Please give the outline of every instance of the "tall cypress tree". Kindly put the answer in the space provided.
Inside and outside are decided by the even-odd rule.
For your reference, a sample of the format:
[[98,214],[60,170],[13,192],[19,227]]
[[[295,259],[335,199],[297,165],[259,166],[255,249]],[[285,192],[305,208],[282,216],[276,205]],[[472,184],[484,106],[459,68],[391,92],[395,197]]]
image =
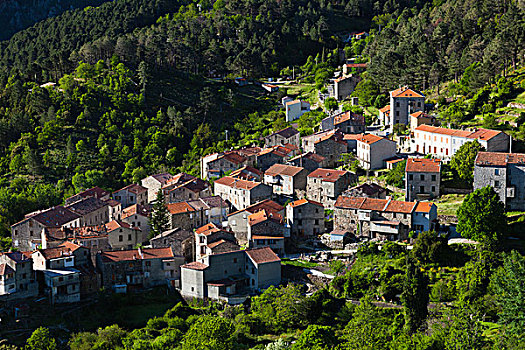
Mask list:
[[428,314],[429,290],[427,277],[416,262],[414,258],[408,256],[407,261],[405,279],[403,288],[403,292],[401,296],[401,300],[404,307],[405,317],[405,326],[407,331],[412,334],[416,332],[424,323]]
[[153,205],[152,209],[152,213],[149,222],[151,229],[149,239],[169,229],[169,214],[168,209],[165,202],[165,198],[161,189],[157,193],[156,199]]

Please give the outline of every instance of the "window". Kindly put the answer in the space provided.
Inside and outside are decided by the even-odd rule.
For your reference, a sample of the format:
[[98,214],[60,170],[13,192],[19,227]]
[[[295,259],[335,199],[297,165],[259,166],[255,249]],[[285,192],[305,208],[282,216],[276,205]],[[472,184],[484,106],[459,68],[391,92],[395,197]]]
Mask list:
[[123,232],[122,227],[121,229],[120,227],[119,232]]
[[434,186],[432,186],[431,189],[432,192],[435,192],[436,191],[436,187]]
[[436,175],[431,175],[431,177],[432,181],[436,181]]
[[151,261],[146,261],[145,264],[146,266],[150,267],[151,265]]
[[400,105],[400,103],[398,102],[396,102],[396,107],[399,107]]
[[121,235],[119,235],[119,242],[122,242],[123,240],[123,236]]
[[234,258],[233,261],[233,263],[237,263],[237,258]]
[[425,189],[425,187],[424,186],[420,186],[420,193],[424,193]]
[[132,239],[132,235],[130,234],[128,234],[128,241],[131,241]]
[[409,180],[413,180],[413,174],[409,174]]
[[424,174],[421,174],[420,176],[420,180],[423,181],[425,180],[425,178]]
[[61,282],[65,279],[63,277],[59,277],[58,280],[60,282]]
[[499,175],[499,169],[495,169],[494,173],[495,175]]
[[318,225],[319,223],[319,219],[315,219],[314,222],[315,225]]
[[499,181],[494,181],[494,187],[499,187],[499,183],[500,185]]

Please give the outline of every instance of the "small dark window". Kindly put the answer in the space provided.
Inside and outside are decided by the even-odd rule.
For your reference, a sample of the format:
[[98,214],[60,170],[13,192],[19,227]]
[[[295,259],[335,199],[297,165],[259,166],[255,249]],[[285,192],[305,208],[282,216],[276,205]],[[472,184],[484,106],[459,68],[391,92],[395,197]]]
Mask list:
[[420,193],[424,193],[425,189],[424,186],[420,186]]
[[420,177],[421,181],[424,181],[425,179],[425,178],[424,174],[421,174]]
[[436,181],[436,175],[432,175],[432,181]]
[[413,176],[411,173],[409,176],[409,180],[413,180]]

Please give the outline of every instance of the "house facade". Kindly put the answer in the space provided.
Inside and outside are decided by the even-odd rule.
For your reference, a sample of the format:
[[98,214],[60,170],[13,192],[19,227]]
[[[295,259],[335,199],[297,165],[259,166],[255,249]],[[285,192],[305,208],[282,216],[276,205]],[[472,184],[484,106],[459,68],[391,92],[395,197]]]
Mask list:
[[80,226],[92,226],[101,225],[109,222],[109,206],[108,202],[99,199],[94,197],[88,197],[71,204],[65,207],[81,217],[80,220]]
[[269,135],[264,138],[264,144],[266,148],[277,146],[282,146],[287,144],[291,144],[300,147],[300,135],[299,131],[292,127],[287,127],[287,128],[280,130]]
[[148,203],[155,201],[157,196],[157,192],[171,179],[173,178],[173,175],[166,173],[158,173],[160,174],[155,174],[147,177],[141,180],[141,185],[147,189],[148,197]]
[[310,111],[310,103],[306,101],[300,100],[295,100],[287,102],[286,101],[285,107],[285,111],[286,121],[289,122],[298,119],[305,113]]
[[420,111],[410,114],[410,130],[412,134],[418,126],[422,125],[435,125],[437,122],[435,117],[427,114],[421,111]]
[[340,130],[346,134],[357,134],[364,133],[366,129],[365,117],[362,115],[354,113],[350,111],[346,111],[332,116],[327,117],[321,121],[321,130],[326,131],[336,129]]
[[132,205],[138,204],[141,205],[146,205],[148,202],[148,189],[138,184],[132,184],[123,188],[112,193],[112,198],[120,202],[121,202],[122,208],[126,208]]
[[405,171],[405,187],[406,195],[405,199],[408,201],[430,199],[436,198],[440,195],[441,165],[441,159],[409,158],[407,161]]
[[350,172],[341,170],[327,169],[320,168],[307,175],[307,198],[323,204],[326,209],[332,209],[339,195],[347,189],[349,185],[356,183],[358,179],[356,175]]
[[383,137],[371,134],[366,134],[356,140],[357,152],[357,157],[362,167],[367,170],[381,169],[386,167],[386,160],[395,156],[397,146],[395,142]]
[[323,168],[328,167],[328,162],[326,158],[320,155],[316,154],[312,152],[308,152],[297,156],[287,161],[287,165],[288,164],[304,168],[309,172],[311,172],[319,168]]
[[306,190],[306,177],[309,172],[303,168],[294,166],[281,164],[275,164],[268,169],[264,174],[264,183],[272,187],[273,193],[279,195],[292,196]]
[[270,199],[272,195],[272,188],[268,185],[257,182],[242,180],[233,178],[228,176],[217,180],[214,183],[214,194],[219,196],[230,203],[234,208],[238,210],[246,208],[256,203],[266,199]]
[[348,230],[355,233],[356,236],[367,237],[372,239],[387,240],[402,240],[407,239],[409,231],[421,232],[434,229],[437,223],[437,206],[432,203],[396,201],[389,198],[383,199],[352,197],[346,197],[340,196],[335,204],[334,217],[334,230]]
[[463,144],[477,140],[483,146],[487,152],[507,152],[510,144],[510,137],[502,131],[486,129],[476,129],[472,131],[449,129],[427,125],[421,125],[414,130],[413,151],[423,154],[429,154],[434,157],[446,160],[450,160]]
[[410,114],[420,111],[424,111],[425,105],[425,97],[422,93],[406,87],[402,87],[390,92],[390,112],[388,116],[387,122],[385,125],[392,133],[394,124],[400,124],[409,125],[410,119]]
[[33,267],[33,262],[29,253],[24,253],[16,251],[18,252],[12,252],[0,253],[0,301],[4,301],[27,298],[36,297],[38,294],[38,285]]
[[195,178],[176,187],[170,189],[166,191],[166,203],[175,203],[183,201],[195,200],[202,197],[207,197],[211,195],[211,188],[208,182],[202,180],[198,178]]
[[475,160],[474,173],[474,181],[473,185],[474,189],[479,189],[488,186],[493,187],[507,210],[511,210],[520,211],[525,210],[525,154],[515,153],[479,152]]
[[101,274],[102,278],[102,285],[107,289],[119,291],[135,290],[140,289],[163,285],[174,287],[179,286],[180,276],[179,269],[180,265],[184,263],[184,258],[180,257],[175,257],[171,248],[152,248],[148,249],[141,249],[125,250],[101,253],[97,257],[97,268]]
[[285,253],[284,238],[284,226],[283,217],[272,211],[261,210],[248,216],[248,244],[250,248],[257,248],[268,247],[272,249],[276,254],[281,255]]
[[248,296],[254,292],[267,288],[272,285],[278,285],[281,280],[281,262],[278,256],[269,248],[261,248],[236,251],[205,256],[204,262],[194,262],[181,266],[181,275],[182,281],[181,294],[185,297],[193,298],[223,300],[231,304],[239,304],[245,301]]
[[225,173],[233,171],[238,169],[244,166],[248,165],[247,158],[241,155],[235,151],[228,151],[230,152],[216,153],[201,158],[200,163],[200,169],[201,177],[206,180],[208,179],[222,177]]
[[324,233],[325,229],[324,212],[324,207],[321,203],[306,199],[301,199],[289,203],[286,207],[286,220],[287,224],[290,229],[290,236],[293,238],[299,238],[301,237],[318,235]]
[[185,262],[189,262],[194,261],[195,257],[195,238],[193,232],[179,228],[175,228],[164,232],[152,238],[150,242],[153,248],[171,248],[175,257],[183,257]]
[[142,231],[138,226],[133,227],[129,224],[125,222],[116,220],[110,222],[105,225],[109,244],[113,250],[131,249],[147,240]]

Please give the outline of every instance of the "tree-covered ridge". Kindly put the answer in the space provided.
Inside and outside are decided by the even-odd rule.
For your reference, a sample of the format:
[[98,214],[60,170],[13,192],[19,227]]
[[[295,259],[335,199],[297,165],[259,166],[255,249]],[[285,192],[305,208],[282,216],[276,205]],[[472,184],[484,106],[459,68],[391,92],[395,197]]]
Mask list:
[[449,0],[428,2],[420,11],[406,9],[398,15],[379,16],[375,18],[376,25],[381,25],[381,32],[375,36],[364,52],[372,58],[369,70],[370,77],[380,84],[381,88],[385,91],[400,84],[407,84],[426,89],[450,80],[459,80],[467,68],[476,63],[468,75],[467,92],[475,91],[485,83],[506,69],[513,68],[524,61],[523,52],[525,48],[525,3],[516,0],[495,2],[486,0]]
[[167,13],[177,11],[180,5],[186,2],[158,0],[154,1],[134,0],[118,0],[111,2],[107,2],[98,7],[88,7],[67,12],[59,16],[48,19],[38,23],[32,27],[17,33],[8,41],[0,42],[0,78],[4,79],[14,74],[19,74],[25,80],[36,80],[42,82],[50,80],[56,81],[63,75],[72,71],[78,62],[72,62],[69,57],[73,51],[78,49],[85,43],[105,36],[113,37],[153,23],[161,16]]
[[0,41],[9,39],[14,34],[18,31],[29,27],[39,21],[44,20],[49,17],[54,17],[68,10],[90,6],[98,6],[103,3],[103,0],[46,0],[37,2],[25,0],[5,0],[0,2],[0,22],[2,25],[0,28]]

